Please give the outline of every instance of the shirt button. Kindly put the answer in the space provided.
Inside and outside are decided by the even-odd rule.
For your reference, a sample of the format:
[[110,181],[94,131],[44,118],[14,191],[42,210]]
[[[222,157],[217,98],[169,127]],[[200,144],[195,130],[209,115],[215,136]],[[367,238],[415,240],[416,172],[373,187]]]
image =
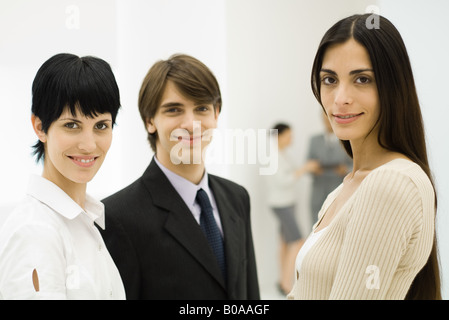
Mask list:
[[98,247],[98,250],[101,251],[103,247],[101,243],[100,243]]

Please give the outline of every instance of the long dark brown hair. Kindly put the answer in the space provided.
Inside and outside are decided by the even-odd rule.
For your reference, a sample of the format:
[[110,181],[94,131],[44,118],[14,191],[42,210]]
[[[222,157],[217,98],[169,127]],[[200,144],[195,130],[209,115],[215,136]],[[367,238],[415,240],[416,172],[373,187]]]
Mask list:
[[[403,154],[419,165],[428,176],[433,186],[434,185],[428,161],[423,121],[410,62],[405,45],[399,32],[389,20],[381,16],[366,15],[354,15],[339,21],[326,32],[319,46],[312,68],[311,82],[313,93],[321,105],[320,82],[320,72],[325,52],[329,45],[343,43],[352,38],[365,47],[369,54],[376,81],[380,104],[380,114],[376,124],[379,129],[378,142],[383,148]],[[406,299],[441,299],[441,289],[436,237],[435,235],[431,253],[427,262],[415,278],[407,294]],[[341,141],[347,153],[352,157],[352,149],[349,141]],[[378,25],[367,24],[374,17]]]

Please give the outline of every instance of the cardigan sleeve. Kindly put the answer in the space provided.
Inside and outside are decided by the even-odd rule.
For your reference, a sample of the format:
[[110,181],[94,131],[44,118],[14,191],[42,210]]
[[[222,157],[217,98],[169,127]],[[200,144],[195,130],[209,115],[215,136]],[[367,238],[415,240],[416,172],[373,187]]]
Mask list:
[[418,189],[410,177],[400,171],[383,170],[370,174],[363,182],[359,189],[354,202],[343,240],[340,258],[331,291],[329,299],[385,299],[391,290],[401,290],[407,292],[408,288],[404,283],[411,279],[405,279],[403,284],[393,281],[395,273],[408,266],[401,265],[401,258],[406,251],[410,239],[422,229],[422,205],[421,196]]

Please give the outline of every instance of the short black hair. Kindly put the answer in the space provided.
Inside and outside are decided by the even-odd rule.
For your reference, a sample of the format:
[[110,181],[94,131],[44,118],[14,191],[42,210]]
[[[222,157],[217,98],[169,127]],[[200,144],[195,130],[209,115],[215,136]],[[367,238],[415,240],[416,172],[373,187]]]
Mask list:
[[[49,58],[39,69],[32,84],[32,113],[42,121],[42,130],[46,133],[52,123],[59,118],[67,107],[75,117],[77,109],[86,116],[92,117],[105,113],[111,113],[113,126],[120,106],[120,98],[118,86],[110,66],[107,62],[99,58],[91,56],[80,57],[67,53],[61,53]],[[45,152],[44,144],[39,140],[33,147],[33,155],[37,156],[37,162],[44,158]]]

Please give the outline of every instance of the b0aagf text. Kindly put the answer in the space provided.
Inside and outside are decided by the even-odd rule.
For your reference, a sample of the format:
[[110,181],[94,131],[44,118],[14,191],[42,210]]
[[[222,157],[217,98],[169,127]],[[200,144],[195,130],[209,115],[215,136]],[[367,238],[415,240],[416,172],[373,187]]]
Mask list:
[[194,306],[187,304],[186,306],[180,307],[179,314],[182,315],[206,315],[206,317],[210,317],[214,313],[221,313],[225,315],[266,315],[269,310],[269,305],[233,305],[224,304],[222,308],[212,307],[198,306]]

